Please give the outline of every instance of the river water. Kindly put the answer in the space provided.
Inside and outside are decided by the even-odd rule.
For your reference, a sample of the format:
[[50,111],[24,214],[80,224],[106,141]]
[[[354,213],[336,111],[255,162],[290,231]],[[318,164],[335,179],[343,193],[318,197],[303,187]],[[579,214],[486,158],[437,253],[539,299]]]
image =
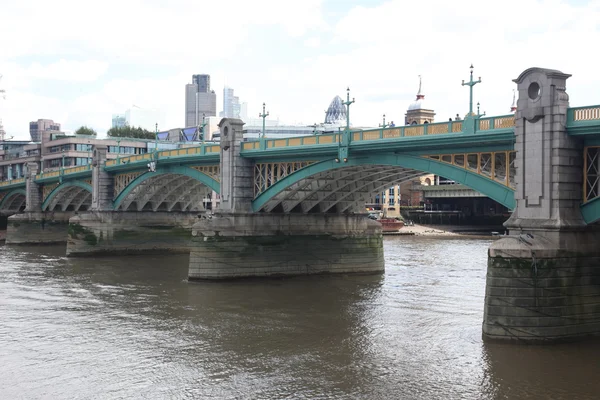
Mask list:
[[215,283],[188,283],[186,279],[188,256],[137,256],[114,258],[80,259],[64,257],[64,247],[20,247],[0,246],[0,399],[420,399],[592,399],[600,397],[600,343],[545,346],[491,345],[481,341],[481,328],[488,240],[391,237],[385,239],[386,274],[377,276],[307,277]]

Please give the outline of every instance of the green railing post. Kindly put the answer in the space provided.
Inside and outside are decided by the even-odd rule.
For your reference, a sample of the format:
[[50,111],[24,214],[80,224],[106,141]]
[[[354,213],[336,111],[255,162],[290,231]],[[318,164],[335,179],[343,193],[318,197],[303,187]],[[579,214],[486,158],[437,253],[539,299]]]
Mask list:
[[430,124],[424,124],[423,127],[423,131],[424,135],[428,135],[428,125]]
[[567,115],[566,124],[568,125],[574,122],[574,115],[575,109],[573,108],[568,108],[567,111]]

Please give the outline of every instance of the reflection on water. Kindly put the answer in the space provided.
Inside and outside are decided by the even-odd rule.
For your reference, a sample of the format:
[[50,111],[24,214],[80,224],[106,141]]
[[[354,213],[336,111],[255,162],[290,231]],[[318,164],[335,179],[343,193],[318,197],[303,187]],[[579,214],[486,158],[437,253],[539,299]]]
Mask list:
[[411,237],[394,237],[386,239],[386,275],[319,277],[211,283],[187,283],[187,256],[99,258],[95,259],[66,258],[62,247],[0,247],[0,398],[320,398],[419,399],[592,398],[600,392],[597,376],[600,371],[600,345],[591,343],[545,347],[482,344],[481,328],[488,240],[446,240]]

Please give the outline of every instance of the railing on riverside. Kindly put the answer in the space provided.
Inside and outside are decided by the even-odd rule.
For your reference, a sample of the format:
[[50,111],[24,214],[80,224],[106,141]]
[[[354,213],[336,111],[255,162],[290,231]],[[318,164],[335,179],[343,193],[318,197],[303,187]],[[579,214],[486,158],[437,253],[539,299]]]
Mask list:
[[16,178],[18,179],[7,180],[9,181],[4,181],[0,182],[0,187],[12,186],[13,185],[21,184],[25,183],[25,178]]
[[[156,156],[160,159],[165,159],[189,156],[194,155],[203,155],[219,153],[220,151],[220,145],[211,144],[197,147],[189,147],[171,150],[163,150],[158,152]],[[155,159],[155,153],[152,152],[143,154],[125,157],[120,157],[116,159],[106,160],[106,166],[113,166],[145,161],[149,161]]]

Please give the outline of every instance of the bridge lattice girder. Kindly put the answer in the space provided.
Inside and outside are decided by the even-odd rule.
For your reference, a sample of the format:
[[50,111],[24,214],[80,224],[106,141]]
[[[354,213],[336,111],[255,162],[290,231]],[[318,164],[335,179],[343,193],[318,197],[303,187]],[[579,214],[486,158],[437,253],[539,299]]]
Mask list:
[[400,167],[373,165],[369,166],[356,166],[321,172],[296,182],[275,196],[264,205],[263,210],[269,212],[280,206],[284,212],[290,212],[298,207],[303,213],[336,211],[337,212],[360,211],[371,196],[388,187],[414,178],[424,174],[422,172]]
[[21,211],[25,208],[26,202],[26,196],[24,190],[15,190],[1,197],[0,198],[0,210],[7,211]]
[[211,189],[202,183],[189,176],[166,173],[164,174],[158,174],[137,184],[125,197],[120,204],[116,205],[116,209],[127,211],[133,210],[138,211],[148,210],[155,211],[161,210],[172,211],[200,211],[204,209],[203,199],[211,193]]
[[509,186],[512,182],[512,173],[509,179],[507,172],[512,172],[512,159],[509,165],[510,151],[499,152],[466,154],[423,157],[411,155],[390,153],[353,158],[342,163],[338,160],[327,160],[311,164],[290,174],[270,177],[267,187],[257,195],[253,202],[253,211],[280,212],[338,212],[359,211],[368,199],[386,188],[428,173],[439,175],[464,184],[492,198],[509,208],[514,206],[514,190]]
[[83,211],[87,210],[91,207],[92,197],[92,190],[89,184],[81,182],[66,182],[55,187],[44,200],[42,207],[43,211]]

